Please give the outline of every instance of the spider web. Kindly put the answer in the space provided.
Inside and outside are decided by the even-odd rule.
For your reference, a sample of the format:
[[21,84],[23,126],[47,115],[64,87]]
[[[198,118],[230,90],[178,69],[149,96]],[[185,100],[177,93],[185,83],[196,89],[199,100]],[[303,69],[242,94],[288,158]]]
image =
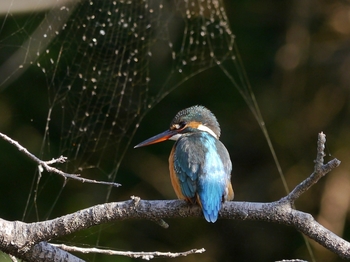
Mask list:
[[[65,0],[37,1],[3,0],[0,5],[8,3],[7,7],[2,9],[0,24],[0,90],[11,89],[13,83],[28,71],[44,77],[46,90],[41,90],[47,100],[46,104],[41,104],[43,121],[40,125],[43,135],[42,147],[39,154],[40,158],[46,160],[63,155],[70,161],[58,167],[69,173],[79,173],[84,177],[99,180],[119,182],[117,174],[126,151],[130,146],[130,142],[145,115],[168,94],[187,81],[212,67],[219,68],[238,90],[252,111],[265,136],[275,159],[276,165],[280,169],[261,116],[241,65],[233,34],[222,1],[216,0],[111,0],[71,1]],[[34,185],[31,192],[34,203],[38,193]],[[34,2],[34,7],[18,10],[29,2]],[[34,80],[22,89],[30,89],[36,84]],[[35,183],[43,183],[37,175]],[[216,86],[215,92],[220,92],[221,86]],[[104,199],[109,199],[110,189]],[[285,188],[286,184],[279,169]],[[56,199],[63,197],[58,193]],[[26,10],[24,14],[16,13]],[[5,117],[2,113],[0,120]],[[24,218],[29,219],[26,213]],[[43,218],[37,215],[38,220]]]
[[[237,63],[234,39],[222,2],[217,0],[185,1],[146,0],[130,1],[92,1],[69,2],[57,0],[54,6],[44,12],[33,11],[23,23],[9,10],[2,23],[0,31],[4,36],[0,41],[0,55],[6,58],[0,67],[0,78],[1,88],[5,88],[20,76],[26,68],[37,67],[45,75],[48,98],[46,122],[43,128],[44,136],[40,157],[46,160],[63,154],[70,160],[63,166],[59,167],[70,173],[81,173],[88,170],[84,175],[94,179],[115,181],[120,164],[131,139],[145,114],[170,92],[193,76],[209,68],[216,66],[220,67],[242,94],[250,107],[254,108],[249,88],[244,81],[244,75]],[[60,142],[58,148],[52,145],[52,140],[58,136]],[[235,65],[235,76],[225,64]],[[16,25],[7,32],[7,24]],[[161,69],[162,75],[154,74]],[[260,116],[252,109],[258,119]]]

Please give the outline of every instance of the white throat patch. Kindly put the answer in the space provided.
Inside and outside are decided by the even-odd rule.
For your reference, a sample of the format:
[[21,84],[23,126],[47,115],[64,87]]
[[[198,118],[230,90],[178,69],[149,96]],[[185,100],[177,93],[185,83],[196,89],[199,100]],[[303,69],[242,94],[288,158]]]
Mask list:
[[[207,132],[217,139],[218,139],[217,135],[208,127],[204,125],[200,124],[201,125],[198,125],[197,129],[203,131]],[[169,138],[169,140],[173,140],[176,141],[183,135],[178,133],[178,134],[175,135]]]
[[177,134],[169,138],[169,140],[173,140],[176,141],[183,135],[181,134]]
[[213,136],[217,139],[218,139],[217,135],[208,127],[204,125],[200,124],[197,128],[197,129],[208,132],[210,134]]

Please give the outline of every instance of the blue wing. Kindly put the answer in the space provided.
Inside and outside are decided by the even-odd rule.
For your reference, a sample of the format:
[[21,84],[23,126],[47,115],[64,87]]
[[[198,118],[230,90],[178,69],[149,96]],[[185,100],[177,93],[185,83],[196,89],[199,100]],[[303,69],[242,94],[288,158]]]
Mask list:
[[228,181],[230,184],[230,175],[232,167],[229,155],[223,144],[218,140],[206,132],[197,132],[181,137],[176,143],[174,155],[174,167],[180,186],[183,195],[187,198],[193,199],[197,196],[202,207],[204,215],[207,221],[212,222],[216,222],[223,198],[227,192],[226,188]]

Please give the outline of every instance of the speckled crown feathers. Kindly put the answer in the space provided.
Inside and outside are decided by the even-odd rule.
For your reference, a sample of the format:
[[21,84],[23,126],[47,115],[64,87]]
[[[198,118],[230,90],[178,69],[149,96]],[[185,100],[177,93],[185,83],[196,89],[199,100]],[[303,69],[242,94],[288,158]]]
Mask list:
[[170,126],[181,123],[181,122],[188,123],[192,121],[198,122],[206,126],[212,130],[217,136],[219,139],[221,131],[219,124],[215,116],[210,110],[205,107],[200,105],[196,105],[179,111],[171,122]]

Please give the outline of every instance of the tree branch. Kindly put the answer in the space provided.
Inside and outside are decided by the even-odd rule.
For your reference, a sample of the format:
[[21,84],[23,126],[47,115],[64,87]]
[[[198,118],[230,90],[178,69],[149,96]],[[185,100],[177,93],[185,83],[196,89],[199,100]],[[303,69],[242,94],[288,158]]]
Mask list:
[[140,252],[120,251],[108,250],[93,248],[85,248],[69,246],[61,244],[62,245],[55,244],[51,244],[54,246],[69,252],[91,253],[105,254],[112,255],[117,255],[126,256],[132,258],[140,258],[146,260],[148,260],[159,257],[168,257],[173,258],[181,256],[186,256],[192,254],[199,254],[205,252],[205,248],[199,249],[193,249],[188,251],[175,253],[169,252],[157,252],[159,251],[151,252]]
[[79,174],[72,174],[66,173],[58,169],[51,166],[49,165],[57,163],[63,163],[65,162],[67,158],[63,156],[58,157],[60,158],[49,160],[51,161],[44,161],[40,159],[33,154],[29,152],[26,148],[22,146],[16,141],[12,139],[6,135],[2,133],[0,133],[0,138],[8,142],[14,146],[21,152],[25,154],[30,159],[37,163],[39,168],[39,172],[42,172],[42,169],[44,169],[48,172],[57,174],[61,176],[65,179],[70,179],[77,180],[83,183],[87,183],[100,184],[116,187],[122,186],[119,183],[100,181],[88,179],[82,177],[81,178]]
[[[131,219],[144,219],[155,221],[161,225],[164,223],[163,219],[172,218],[202,217],[202,212],[198,206],[189,206],[184,200],[145,201],[137,197],[132,197],[132,199],[127,201],[102,204],[78,211],[74,213],[50,220],[41,222],[31,223],[25,223],[18,221],[12,222],[0,219],[0,235],[3,239],[0,243],[0,249],[9,254],[32,261],[38,260],[29,260],[25,255],[37,247],[39,242],[42,246],[42,241],[46,241],[97,225],[112,221]],[[339,255],[340,257],[350,259],[350,243],[341,238],[322,226],[309,214],[293,209],[293,202],[313,185],[322,177],[333,169],[340,165],[340,160],[334,159],[323,165],[325,135],[320,132],[318,142],[318,149],[314,172],[307,178],[294,188],[291,193],[278,201],[267,203],[239,202],[228,202],[224,203],[220,212],[220,218],[242,220],[251,220],[273,222],[295,227],[299,231],[328,249]]]
[[292,203],[311,187],[312,185],[316,184],[319,180],[321,178],[332,170],[340,165],[340,161],[336,159],[331,160],[324,166],[324,156],[325,156],[324,152],[326,140],[326,135],[322,132],[318,134],[317,152],[317,156],[315,162],[314,172],[306,179],[301,183],[294,188],[291,193],[286,196],[285,200]]
[[69,253],[64,250],[54,246],[46,242],[41,242],[33,246],[33,248],[29,249],[28,252],[25,252],[23,258],[27,261],[45,262],[50,261],[60,261],[79,262],[83,262],[85,261]]

